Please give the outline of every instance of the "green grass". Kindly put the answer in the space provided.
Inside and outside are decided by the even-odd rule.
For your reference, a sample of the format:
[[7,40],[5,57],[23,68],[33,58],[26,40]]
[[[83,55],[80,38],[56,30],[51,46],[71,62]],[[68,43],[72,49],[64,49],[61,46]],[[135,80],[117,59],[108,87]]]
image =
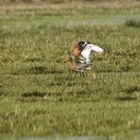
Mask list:
[[135,27],[140,27],[140,20],[135,19],[131,19],[127,21],[126,22],[127,27],[128,26]]
[[[139,17],[139,6],[114,8],[108,7],[96,7],[89,5],[85,5],[90,8],[85,9],[81,3],[77,9],[71,5],[64,7],[63,3],[59,8],[60,9],[47,6],[37,7],[35,6],[19,8],[14,7],[2,8],[0,14],[0,99],[0,138],[6,140],[13,140],[24,137],[49,137],[86,136],[91,136],[96,137],[104,136],[114,140],[121,139],[125,140],[132,139],[139,139],[140,129],[140,71],[139,73],[140,66],[139,62],[140,58],[139,51],[140,53],[140,28],[133,26],[125,22],[133,17]],[[102,47],[105,51],[103,55],[92,54],[93,63],[92,70],[86,72],[84,77],[69,71],[65,59],[66,55],[74,41],[84,40],[88,40]],[[96,73],[96,79],[93,77]]]

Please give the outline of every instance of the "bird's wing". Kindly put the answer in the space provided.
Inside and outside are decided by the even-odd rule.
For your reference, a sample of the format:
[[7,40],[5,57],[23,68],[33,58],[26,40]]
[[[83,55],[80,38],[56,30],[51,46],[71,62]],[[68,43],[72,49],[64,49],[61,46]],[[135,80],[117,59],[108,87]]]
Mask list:
[[93,45],[91,45],[92,51],[93,51],[97,53],[101,53],[99,54],[103,53],[104,50],[98,46],[96,45],[91,44]]

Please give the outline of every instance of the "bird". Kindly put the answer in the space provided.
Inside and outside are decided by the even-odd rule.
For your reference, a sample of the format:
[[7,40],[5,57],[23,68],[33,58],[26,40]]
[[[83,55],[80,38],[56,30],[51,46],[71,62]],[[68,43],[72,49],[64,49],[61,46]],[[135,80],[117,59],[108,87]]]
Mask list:
[[71,50],[73,55],[77,58],[80,63],[85,63],[89,65],[91,64],[91,59],[90,61],[91,53],[94,52],[98,53],[100,54],[104,52],[104,50],[98,46],[90,43],[89,41],[81,41],[77,43],[72,46]]

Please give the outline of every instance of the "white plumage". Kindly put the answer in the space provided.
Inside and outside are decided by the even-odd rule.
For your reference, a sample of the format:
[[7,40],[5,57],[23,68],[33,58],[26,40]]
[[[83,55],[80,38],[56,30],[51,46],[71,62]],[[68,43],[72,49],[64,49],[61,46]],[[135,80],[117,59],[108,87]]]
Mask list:
[[101,53],[99,54],[103,53],[104,50],[96,45],[91,44],[87,44],[86,46],[81,53],[82,57],[83,57],[84,63],[89,64],[91,63],[90,56],[91,58],[91,54],[92,52]]

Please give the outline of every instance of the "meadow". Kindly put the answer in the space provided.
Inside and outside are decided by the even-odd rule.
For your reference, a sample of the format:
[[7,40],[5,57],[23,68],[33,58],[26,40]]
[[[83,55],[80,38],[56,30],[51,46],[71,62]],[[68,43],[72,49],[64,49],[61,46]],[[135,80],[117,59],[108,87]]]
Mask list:
[[[140,59],[140,1],[121,1],[119,0],[106,2],[105,0],[98,1],[90,0],[87,2],[73,1],[73,2],[57,0],[49,1],[51,3],[33,3],[27,4],[14,1],[6,1],[0,0],[0,140],[13,140],[28,137],[51,137],[54,139],[62,139],[71,136],[87,136],[99,138],[102,137],[109,140],[138,140],[140,137]],[[92,56],[93,65],[91,70],[85,72],[85,77],[69,71],[65,59],[73,43],[82,40],[88,40],[104,49],[104,53],[100,55],[94,53]]]

